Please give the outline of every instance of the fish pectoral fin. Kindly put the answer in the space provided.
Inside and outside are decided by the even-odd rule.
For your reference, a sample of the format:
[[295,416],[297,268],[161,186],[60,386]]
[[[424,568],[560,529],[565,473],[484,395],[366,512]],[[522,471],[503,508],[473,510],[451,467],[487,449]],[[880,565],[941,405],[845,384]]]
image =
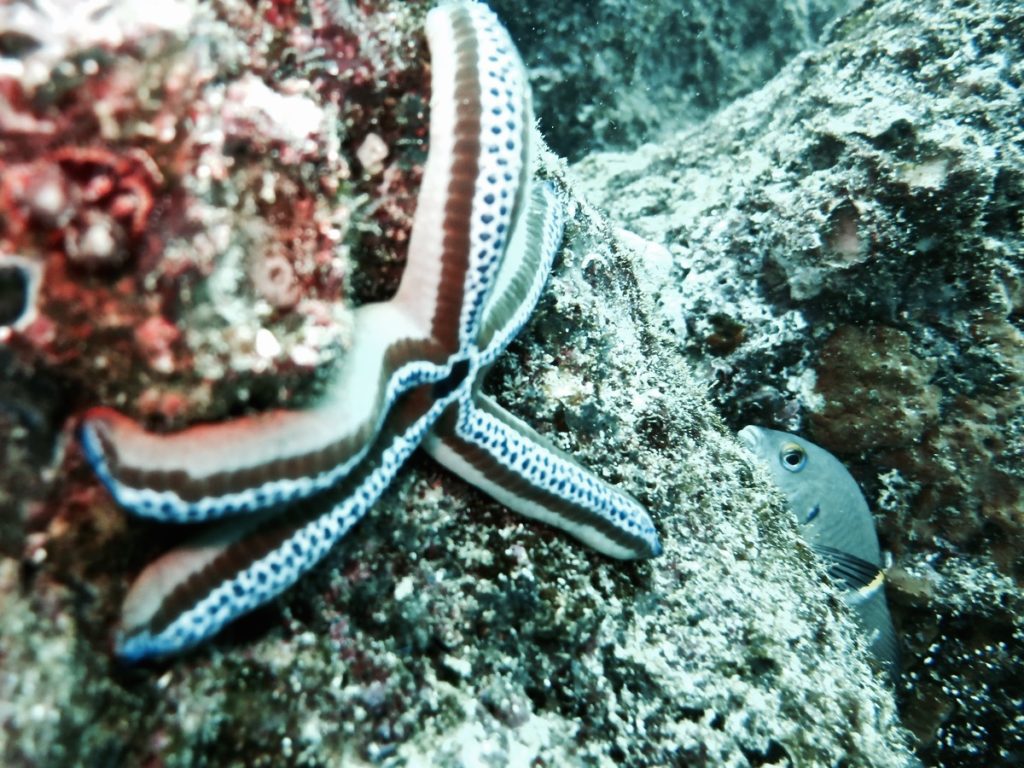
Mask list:
[[812,545],[812,550],[826,563],[830,577],[845,589],[857,592],[866,597],[878,589],[884,582],[884,574],[879,566],[856,556],[835,548],[822,545]]

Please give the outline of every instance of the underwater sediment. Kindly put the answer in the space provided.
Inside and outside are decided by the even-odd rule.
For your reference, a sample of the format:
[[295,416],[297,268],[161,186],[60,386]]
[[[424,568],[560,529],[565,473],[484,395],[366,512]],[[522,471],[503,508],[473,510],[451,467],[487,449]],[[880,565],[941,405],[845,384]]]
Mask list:
[[[565,245],[536,312],[486,384],[499,402],[651,510],[666,552],[637,564],[608,560],[550,528],[521,519],[422,457],[415,457],[363,523],[297,587],[190,655],[144,667],[122,667],[109,654],[120,601],[139,568],[183,535],[121,512],[86,467],[72,430],[81,409],[104,402],[162,430],[312,400],[351,344],[351,306],[383,298],[398,284],[425,150],[428,58],[421,31],[427,3],[168,3],[162,16],[130,2],[78,4],[82,17],[47,18],[39,4],[8,18],[0,77],[0,251],[40,266],[32,317],[0,347],[0,474],[0,751],[6,764],[351,764],[906,765],[910,737],[840,598],[799,538],[781,501],[729,432],[743,419],[799,428],[848,461],[876,510],[882,544],[897,557],[889,595],[904,644],[903,721],[922,742],[922,755],[956,761],[987,747],[992,764],[1020,747],[1011,701],[1020,672],[1019,560],[1005,542],[1015,531],[1015,397],[1021,212],[1019,140],[1012,131],[1021,21],[1009,4],[920,7],[901,2],[872,4],[843,18],[822,45],[700,127],[629,154],[592,156],[569,171],[550,153],[543,160],[569,216]],[[29,277],[0,280],[0,309],[20,321]],[[974,731],[998,724],[1002,740]],[[973,475],[948,471],[957,456]]]

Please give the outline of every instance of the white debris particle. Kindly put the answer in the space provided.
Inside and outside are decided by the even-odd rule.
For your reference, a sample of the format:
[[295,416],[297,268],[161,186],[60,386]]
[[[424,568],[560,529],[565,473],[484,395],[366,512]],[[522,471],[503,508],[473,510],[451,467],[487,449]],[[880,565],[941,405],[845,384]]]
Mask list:
[[69,237],[67,244],[68,257],[77,262],[94,263],[104,262],[113,258],[116,254],[117,244],[111,229],[111,224],[108,220],[102,219],[90,225],[77,241]]
[[380,136],[374,133],[368,133],[356,152],[357,158],[366,172],[372,175],[379,173],[383,167],[383,162],[388,155],[388,146]]
[[401,580],[397,584],[394,591],[394,598],[397,602],[403,600],[412,594],[415,582],[412,576],[407,575]]
[[468,679],[472,672],[472,665],[466,659],[449,655],[444,656],[444,662],[445,666],[464,679]]
[[277,357],[281,352],[281,346],[277,339],[271,331],[265,328],[260,328],[256,335],[255,344],[255,350],[260,357],[269,359]]
[[273,89],[258,77],[250,73],[231,85],[228,94],[229,104],[225,105],[229,120],[253,119],[254,113],[259,116],[258,123],[267,136],[297,147],[302,148],[309,137],[320,133],[325,120],[324,111],[311,98],[300,93],[284,95]]
[[310,368],[316,366],[319,361],[319,356],[316,350],[306,345],[298,345],[292,348],[290,356],[292,362],[297,366]]
[[553,399],[574,403],[584,400],[593,394],[593,383],[584,380],[570,372],[554,368],[544,374],[543,381],[543,388],[547,395]]

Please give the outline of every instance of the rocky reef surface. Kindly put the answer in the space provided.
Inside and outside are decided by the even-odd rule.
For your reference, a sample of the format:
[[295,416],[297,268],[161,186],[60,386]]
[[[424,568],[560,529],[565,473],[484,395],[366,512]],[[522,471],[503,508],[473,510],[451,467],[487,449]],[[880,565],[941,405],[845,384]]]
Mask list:
[[[870,664],[856,629],[765,478],[729,434],[742,420],[799,428],[849,461],[877,504],[881,534],[896,558],[894,609],[908,646],[902,715],[928,761],[1007,763],[1019,752],[1020,559],[1007,537],[1017,532],[1021,411],[1015,410],[1020,292],[1020,15],[1011,4],[869,3],[834,27],[824,47],[789,64],[764,89],[743,97],[697,129],[623,155],[593,155],[569,171],[553,154],[544,160],[571,217],[564,248],[535,316],[486,385],[503,404],[649,506],[666,549],[652,562],[613,563],[543,526],[522,520],[419,456],[346,542],[293,590],[186,657],[139,667],[121,666],[108,654],[122,596],[137,570],[182,533],[127,517],[95,482],[74,441],[75,414],[93,403],[113,405],[161,430],[311,398],[348,346],[351,305],[389,295],[402,266],[429,119],[422,3],[175,2],[95,1],[10,4],[0,30],[0,293],[0,645],[0,754],[5,765],[902,765],[912,760],[893,694]],[[717,79],[709,110],[755,81],[734,74]],[[565,135],[581,130],[575,107]]]
[[814,46],[827,23],[855,4],[855,0],[739,0],[731,3],[694,0],[635,2],[628,0],[590,0],[585,3],[523,3],[512,0],[496,0],[491,5],[505,21],[520,46],[531,73],[538,114],[552,149],[571,160],[599,150],[635,146],[674,132],[682,124],[693,125],[729,102],[762,86],[796,54]]
[[1024,759],[1024,593],[1024,460],[1024,281],[1024,141],[1021,134],[1024,12],[1017,3],[867,3],[833,27],[821,50],[804,54],[760,92],[733,104],[699,127],[634,152],[592,155],[574,169],[584,181],[583,191],[621,225],[667,249],[669,278],[653,286],[680,353],[708,388],[730,427],[759,423],[806,434],[848,462],[872,502],[883,546],[893,554],[889,592],[905,653],[901,710],[926,763],[942,765],[1014,765]]

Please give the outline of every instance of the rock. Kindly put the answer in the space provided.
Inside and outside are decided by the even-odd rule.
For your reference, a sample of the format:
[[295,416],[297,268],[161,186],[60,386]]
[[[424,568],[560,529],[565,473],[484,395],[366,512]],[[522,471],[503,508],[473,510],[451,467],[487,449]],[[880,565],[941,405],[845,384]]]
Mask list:
[[927,6],[898,1],[865,4],[837,22],[820,50],[803,54],[762,90],[740,99],[700,126],[629,153],[592,155],[576,166],[585,194],[608,211],[617,224],[670,249],[674,276],[655,295],[681,354],[710,388],[731,428],[754,422],[805,433],[847,461],[874,505],[883,546],[892,551],[898,573],[927,574],[935,589],[921,591],[919,577],[895,581],[889,597],[906,649],[902,712],[918,738],[923,761],[943,765],[1013,765],[1024,756],[1020,701],[1002,693],[1024,687],[1024,628],[1019,611],[1024,562],[1021,556],[1024,424],[1020,295],[1024,241],[1024,155],[1019,138],[1024,17],[1015,3],[993,1],[964,6],[945,1]]
[[763,85],[794,55],[814,45],[826,24],[855,4],[849,0],[781,0],[710,3],[699,0],[654,0],[638,3],[627,0],[594,0],[584,3],[523,4],[514,0],[496,0],[492,5],[519,43],[531,74],[538,114],[552,148],[573,161],[595,151],[629,147],[671,133],[681,125],[694,125],[721,107]]

